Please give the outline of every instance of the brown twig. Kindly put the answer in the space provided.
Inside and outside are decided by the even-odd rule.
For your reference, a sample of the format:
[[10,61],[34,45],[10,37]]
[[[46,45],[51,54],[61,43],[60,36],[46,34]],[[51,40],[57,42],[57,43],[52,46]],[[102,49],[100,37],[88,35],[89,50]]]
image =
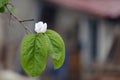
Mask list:
[[19,22],[23,22],[34,21],[34,19],[29,19],[25,20],[22,20]]
[[[20,24],[22,24],[25,30],[30,32],[31,34],[32,32],[32,31],[29,27],[22,23],[25,22],[30,21],[34,21],[34,19],[22,20],[21,20],[14,15],[9,9],[7,5],[6,4],[6,8],[12,17],[17,20]],[[27,33],[28,33],[28,32],[27,31]]]

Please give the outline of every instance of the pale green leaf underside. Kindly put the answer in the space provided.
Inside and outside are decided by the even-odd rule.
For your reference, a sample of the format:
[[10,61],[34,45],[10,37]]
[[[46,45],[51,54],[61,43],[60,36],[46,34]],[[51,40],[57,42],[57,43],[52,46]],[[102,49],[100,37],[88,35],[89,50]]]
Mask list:
[[31,76],[35,77],[36,76],[40,75],[40,74],[45,68],[46,67],[47,53],[48,50],[47,49],[46,43],[47,43],[45,38],[44,35],[45,34],[31,34],[26,36],[25,36],[22,42],[21,49],[21,64],[23,68],[26,72],[27,73]]
[[64,42],[60,35],[56,32],[52,30],[47,30],[46,32],[47,42],[49,43],[48,48],[49,48],[48,51],[49,49],[49,54],[52,58],[54,64],[54,68],[56,69],[60,68],[63,64],[65,57],[65,47]]

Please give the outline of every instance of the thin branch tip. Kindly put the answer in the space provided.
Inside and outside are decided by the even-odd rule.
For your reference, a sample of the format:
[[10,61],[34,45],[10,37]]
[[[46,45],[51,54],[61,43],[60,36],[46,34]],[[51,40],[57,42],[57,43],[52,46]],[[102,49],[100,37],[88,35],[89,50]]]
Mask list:
[[25,33],[28,33],[28,30],[31,34],[32,32],[32,31],[29,27],[24,24],[23,23],[23,22],[34,21],[34,19],[22,20],[21,20],[14,15],[10,10],[7,5],[5,6],[8,11],[12,17],[16,20],[21,24],[22,24],[24,28],[27,32]]

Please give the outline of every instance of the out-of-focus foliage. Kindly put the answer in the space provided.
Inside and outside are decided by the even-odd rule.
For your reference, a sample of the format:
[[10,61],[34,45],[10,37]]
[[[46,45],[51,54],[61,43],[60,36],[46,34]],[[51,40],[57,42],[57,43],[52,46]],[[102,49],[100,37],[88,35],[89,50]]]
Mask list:
[[5,8],[3,7],[0,8],[0,13],[3,13],[5,10]]
[[0,0],[0,13],[3,13],[5,11],[4,8],[5,6],[8,2],[8,0]]

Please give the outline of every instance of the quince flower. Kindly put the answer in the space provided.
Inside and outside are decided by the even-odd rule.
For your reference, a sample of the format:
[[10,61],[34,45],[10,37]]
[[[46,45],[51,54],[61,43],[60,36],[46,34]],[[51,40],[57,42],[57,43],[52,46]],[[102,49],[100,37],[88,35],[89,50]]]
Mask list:
[[37,23],[35,23],[35,32],[40,33],[45,33],[47,28],[47,23],[44,23],[41,21]]

